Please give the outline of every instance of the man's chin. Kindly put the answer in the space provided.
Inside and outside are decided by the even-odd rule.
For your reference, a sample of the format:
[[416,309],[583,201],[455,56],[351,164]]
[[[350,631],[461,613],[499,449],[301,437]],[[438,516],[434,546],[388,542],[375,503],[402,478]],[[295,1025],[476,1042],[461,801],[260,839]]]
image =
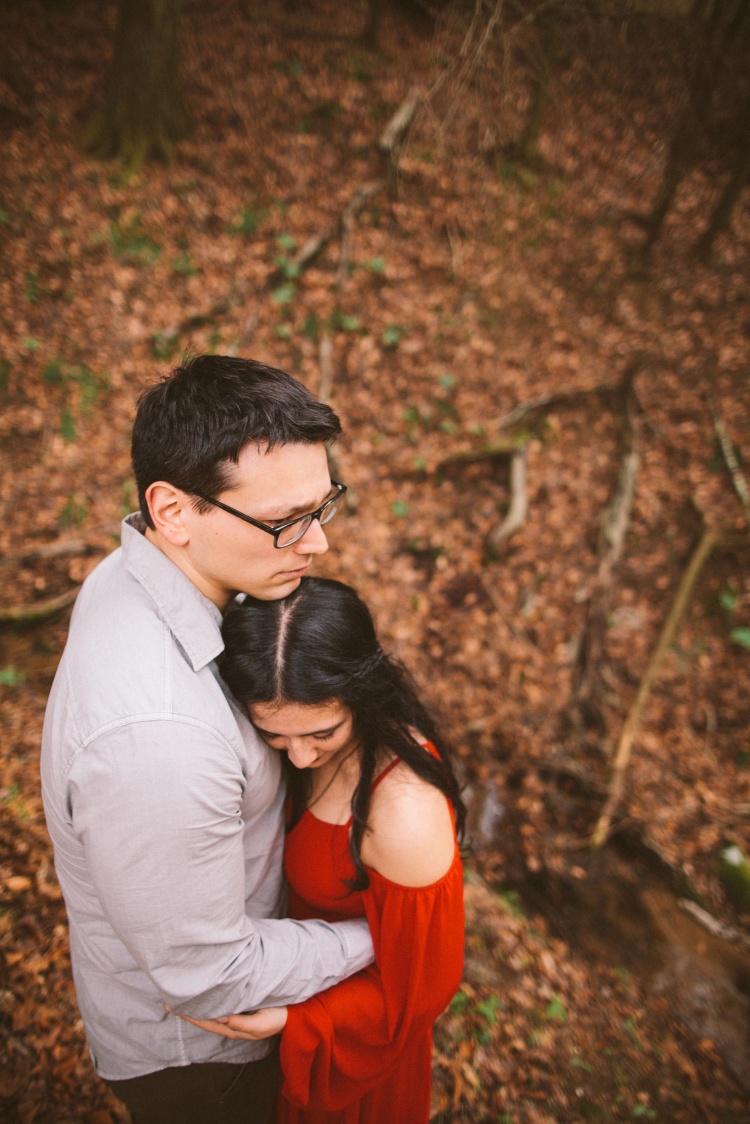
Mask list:
[[248,591],[248,595],[260,600],[275,600],[282,599],[296,590],[300,584],[303,574],[300,573],[294,576],[286,577],[280,574],[274,583],[270,583],[261,589]]

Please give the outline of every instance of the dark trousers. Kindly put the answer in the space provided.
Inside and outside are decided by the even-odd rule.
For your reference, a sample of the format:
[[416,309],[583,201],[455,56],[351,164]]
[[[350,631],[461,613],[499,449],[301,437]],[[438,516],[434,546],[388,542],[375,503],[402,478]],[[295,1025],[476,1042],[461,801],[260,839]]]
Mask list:
[[242,1065],[222,1063],[209,1063],[169,1068],[137,1078],[107,1082],[115,1094],[127,1106],[134,1124],[270,1124],[279,1082],[278,1050],[274,1049],[267,1058]]

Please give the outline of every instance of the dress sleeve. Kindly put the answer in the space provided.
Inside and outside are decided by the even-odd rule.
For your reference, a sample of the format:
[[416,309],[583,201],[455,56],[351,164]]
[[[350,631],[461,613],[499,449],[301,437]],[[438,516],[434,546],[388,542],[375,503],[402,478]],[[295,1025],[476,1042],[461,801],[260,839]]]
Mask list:
[[463,881],[462,864],[457,850],[452,866],[443,878],[427,888],[402,887],[369,870],[370,886],[362,895],[375,950],[376,965],[291,1008],[281,1043],[281,1062],[284,1075],[283,1097],[300,1109],[314,1103],[317,1110],[333,1112],[343,1108],[376,1086],[396,1060],[408,1036],[428,1030],[456,992],[462,975],[464,940]]

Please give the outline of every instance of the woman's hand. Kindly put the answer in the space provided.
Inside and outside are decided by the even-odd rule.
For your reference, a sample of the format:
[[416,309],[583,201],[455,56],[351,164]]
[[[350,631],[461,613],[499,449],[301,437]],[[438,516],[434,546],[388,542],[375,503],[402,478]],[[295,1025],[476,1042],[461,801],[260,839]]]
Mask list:
[[288,1007],[271,1007],[257,1010],[251,1013],[226,1016],[216,1019],[198,1020],[182,1015],[177,1016],[199,1028],[228,1038],[252,1041],[265,1039],[281,1033],[287,1022]]

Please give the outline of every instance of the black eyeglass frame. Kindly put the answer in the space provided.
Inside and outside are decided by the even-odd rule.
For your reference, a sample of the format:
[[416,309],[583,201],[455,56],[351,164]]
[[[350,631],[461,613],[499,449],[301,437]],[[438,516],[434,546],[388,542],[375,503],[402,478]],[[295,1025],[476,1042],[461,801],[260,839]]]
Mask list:
[[[191,492],[191,494],[212,505],[235,516],[257,528],[273,536],[275,549],[285,549],[299,541],[317,518],[322,526],[336,514],[335,510],[328,520],[321,518],[326,508],[339,503],[348,489],[346,485],[332,479],[331,484],[337,488],[337,493],[329,498],[315,510],[297,517],[274,528],[214,498],[199,492]],[[278,539],[281,534],[290,527],[304,521],[309,521],[298,537],[289,542],[279,546]]]

